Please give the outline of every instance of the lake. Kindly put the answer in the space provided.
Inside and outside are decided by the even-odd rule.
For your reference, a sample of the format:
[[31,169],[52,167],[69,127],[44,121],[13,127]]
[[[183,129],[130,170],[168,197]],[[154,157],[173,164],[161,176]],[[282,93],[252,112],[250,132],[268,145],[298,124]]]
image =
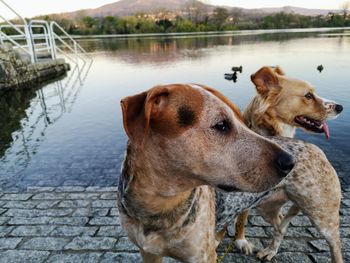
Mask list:
[[[218,34],[199,36],[174,36],[92,39],[79,39],[80,44],[90,53],[94,61],[85,79],[80,83],[77,71],[71,70],[66,77],[41,87],[23,92],[13,92],[0,96],[0,190],[24,190],[29,186],[116,186],[127,140],[122,127],[122,117],[119,103],[122,98],[148,89],[157,84],[176,83],[202,83],[217,89],[223,93],[243,110],[255,94],[255,90],[250,80],[250,75],[264,65],[280,65],[285,71],[287,75],[306,80],[313,84],[320,96],[337,101],[345,107],[340,117],[329,123],[331,138],[327,141],[323,134],[309,134],[299,130],[296,137],[315,143],[323,149],[336,168],[342,179],[343,187],[350,184],[349,177],[344,176],[349,171],[350,163],[350,113],[349,109],[350,103],[349,85],[350,81],[350,29],[330,30],[248,31],[222,35]],[[244,67],[236,83],[224,80],[224,73],[230,73],[231,66],[240,66]],[[317,70],[317,66],[322,64],[324,69],[321,73]]]

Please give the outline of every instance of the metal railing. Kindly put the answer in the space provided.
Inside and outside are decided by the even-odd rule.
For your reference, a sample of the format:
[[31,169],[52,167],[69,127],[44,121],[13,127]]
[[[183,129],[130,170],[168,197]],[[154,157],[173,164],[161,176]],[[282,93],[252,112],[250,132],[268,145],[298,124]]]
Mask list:
[[3,6],[14,16],[14,19],[7,19],[1,12],[3,8],[0,9],[0,17],[2,20],[2,24],[0,20],[0,43],[10,42],[14,48],[19,49],[23,53],[29,56],[32,63],[36,63],[43,59],[55,59],[62,57],[67,59],[78,67],[78,71],[83,72],[86,66],[93,60],[81,46],[57,23],[54,21],[49,22],[44,20],[30,20],[28,21],[21,16],[3,0],[0,0],[0,7]]

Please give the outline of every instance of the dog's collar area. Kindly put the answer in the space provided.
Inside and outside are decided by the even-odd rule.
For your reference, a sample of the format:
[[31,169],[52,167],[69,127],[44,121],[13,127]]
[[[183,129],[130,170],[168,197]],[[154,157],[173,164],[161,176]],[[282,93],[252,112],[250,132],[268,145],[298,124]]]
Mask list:
[[127,183],[123,182],[124,176],[121,176],[118,189],[120,201],[118,203],[124,214],[131,218],[136,219],[143,225],[145,235],[148,235],[149,233],[169,228],[177,224],[181,228],[191,223],[195,220],[199,205],[198,198],[199,198],[200,188],[194,188],[191,192],[190,196],[185,200],[168,212],[153,214],[151,212],[136,206],[134,200],[129,200],[130,197],[126,191],[125,187]]

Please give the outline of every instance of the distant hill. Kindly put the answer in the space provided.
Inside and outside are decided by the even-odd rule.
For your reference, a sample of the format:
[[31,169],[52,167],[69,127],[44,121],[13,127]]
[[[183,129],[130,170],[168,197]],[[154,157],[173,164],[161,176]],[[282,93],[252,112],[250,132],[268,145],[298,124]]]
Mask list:
[[[136,13],[153,13],[160,10],[166,10],[176,12],[183,10],[193,4],[205,6],[208,11],[213,10],[216,6],[206,4],[196,0],[122,0],[109,4],[93,9],[87,9],[61,14],[70,17],[75,17],[82,14],[94,17],[109,16],[123,16],[132,15]],[[330,12],[339,12],[339,10],[311,9],[289,6],[274,8],[269,8],[247,9],[236,7],[224,6],[228,9],[238,9],[247,14],[251,13],[258,14],[270,14],[279,12],[292,13],[311,16],[324,15],[328,14]]]
[[311,16],[326,15],[331,12],[336,13],[340,12],[340,10],[336,10],[318,9],[311,9],[298,7],[290,6],[284,6],[286,7],[274,8],[266,8],[254,9],[260,12],[267,13],[273,13],[282,12],[282,11],[286,13],[294,13],[307,16]]
[[121,0],[114,3],[109,4],[93,9],[86,9],[73,12],[67,14],[73,17],[80,13],[95,17],[98,16],[123,16],[132,15],[138,13],[150,13],[161,10],[176,11],[184,10],[183,9],[193,3],[210,7],[214,6],[203,4],[202,2],[194,0]]

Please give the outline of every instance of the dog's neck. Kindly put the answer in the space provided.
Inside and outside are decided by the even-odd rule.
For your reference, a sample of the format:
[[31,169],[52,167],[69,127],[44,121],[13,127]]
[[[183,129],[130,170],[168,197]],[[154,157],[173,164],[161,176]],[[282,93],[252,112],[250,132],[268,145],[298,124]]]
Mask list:
[[149,167],[145,166],[144,157],[129,145],[127,149],[128,153],[124,161],[119,183],[119,192],[122,205],[127,215],[140,221],[144,225],[145,231],[153,231],[171,227],[172,224],[180,223],[177,221],[186,221],[196,210],[198,196],[200,191],[196,188],[187,189],[182,192],[169,196],[161,193],[160,190],[164,184],[163,179],[159,176]]
[[276,136],[293,138],[295,134],[296,127],[288,124],[283,121],[274,111],[270,110],[267,102],[263,100],[258,94],[247,107],[243,114],[244,121],[247,126],[252,130],[261,135],[268,136]]

